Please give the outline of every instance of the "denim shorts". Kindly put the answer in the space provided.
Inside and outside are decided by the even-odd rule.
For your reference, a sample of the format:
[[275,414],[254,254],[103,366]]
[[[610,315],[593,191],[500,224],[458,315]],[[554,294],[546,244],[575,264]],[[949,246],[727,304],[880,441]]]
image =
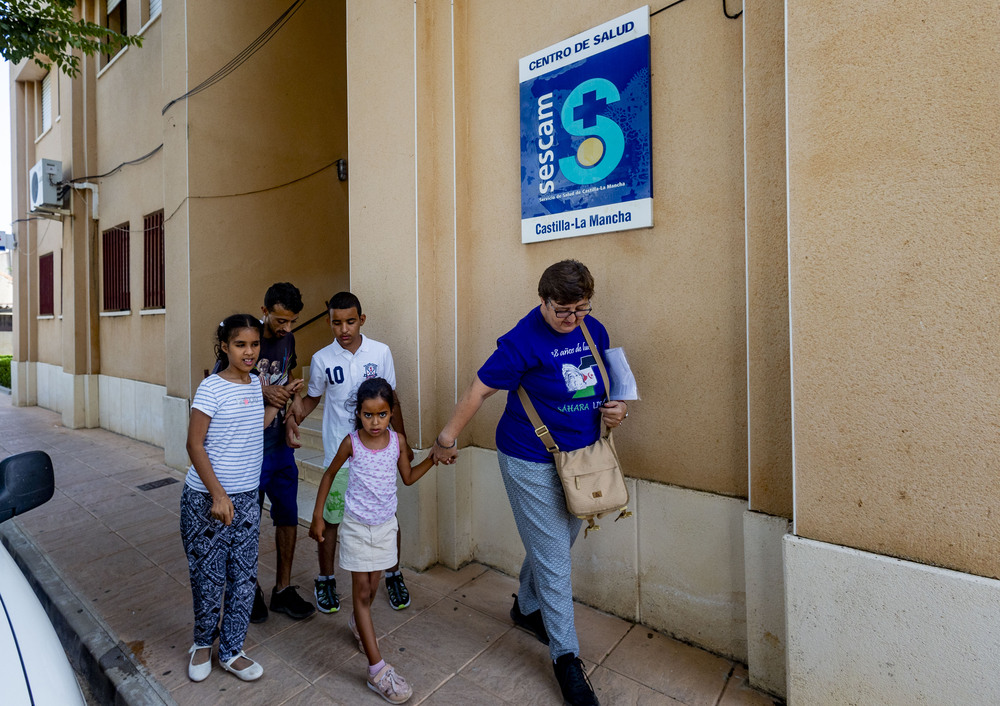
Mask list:
[[274,526],[294,526],[298,524],[297,492],[298,482],[298,469],[295,462],[293,449],[281,443],[270,451],[265,452],[261,472],[259,492],[259,503],[262,508],[265,495],[271,500],[270,515]]

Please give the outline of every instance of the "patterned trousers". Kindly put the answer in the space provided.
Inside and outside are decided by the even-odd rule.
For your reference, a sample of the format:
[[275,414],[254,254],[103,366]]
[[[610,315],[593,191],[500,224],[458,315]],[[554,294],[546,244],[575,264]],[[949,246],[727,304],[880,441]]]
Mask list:
[[[234,508],[233,522],[228,526],[211,517],[212,498],[185,485],[181,499],[180,530],[189,566],[194,613],[194,645],[209,646],[219,637],[219,659],[226,662],[241,651],[247,632],[255,592],[258,560],[260,511],[257,501],[257,490],[230,495]],[[220,631],[219,620],[224,598],[224,608]]]
[[571,549],[581,529],[582,521],[567,512],[563,489],[554,464],[527,461],[498,452],[500,469],[516,523],[526,554],[520,573],[518,601],[521,612],[526,615],[539,609],[550,640],[550,654],[553,660],[567,653],[579,655],[579,645],[575,627],[571,572]]

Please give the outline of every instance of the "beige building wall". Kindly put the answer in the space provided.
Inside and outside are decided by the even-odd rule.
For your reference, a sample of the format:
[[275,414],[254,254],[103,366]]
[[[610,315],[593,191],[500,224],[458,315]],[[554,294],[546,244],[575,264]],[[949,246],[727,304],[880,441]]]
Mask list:
[[[184,317],[191,336],[190,359],[168,363],[181,380],[190,378],[190,387],[169,385],[173,394],[190,395],[214,360],[214,331],[220,319],[242,311],[259,314],[266,288],[275,281],[291,281],[302,291],[305,304],[301,322],[324,310],[324,302],[335,292],[348,286],[347,185],[337,179],[336,160],[347,158],[344,8],[343,2],[304,3],[263,48],[219,83],[171,107],[165,116],[169,122],[186,120],[187,193],[180,207],[187,221],[189,296]],[[196,87],[246,47],[287,8],[288,3],[268,1],[241,6],[240,13],[225,4],[199,3],[186,5],[187,84],[182,93]],[[300,363],[308,364],[308,355],[330,341],[329,329],[319,321],[297,335]]]
[[794,532],[784,540],[789,703],[1000,703],[1000,682],[992,669],[1000,603],[997,503],[1000,438],[997,433],[998,363],[997,335],[1000,184],[1000,53],[1000,18],[996,8],[964,0],[943,4],[848,1],[835,7],[811,3],[787,3],[787,94],[790,293],[795,467]]
[[792,512],[791,395],[788,302],[788,261],[785,138],[784,0],[764,0],[749,7],[744,15],[744,99],[746,172],[747,362],[748,407],[749,497],[751,510],[791,518]]
[[1000,164],[999,22],[995,11],[967,1],[902,9],[896,5],[851,0],[829,14],[808,3],[789,6],[788,33],[790,279],[795,411],[795,527],[802,536],[997,578],[1000,572],[996,549],[1000,536],[997,415],[1000,387],[995,325],[1000,297],[997,278]]
[[[573,256],[588,264],[596,276],[595,314],[608,325],[613,342],[626,347],[645,396],[620,436],[629,471],[636,476],[736,496],[746,496],[746,377],[742,152],[741,28],[713,7],[686,4],[652,18],[654,228],[529,245],[519,242],[518,58],[634,8],[626,3],[574,2],[570,13],[558,3],[417,3],[383,1],[348,4],[352,173],[352,285],[368,300],[385,285],[384,309],[373,310],[369,331],[392,345],[407,399],[420,381],[422,410],[429,380],[434,382],[433,419],[422,419],[422,442],[429,443],[451,409],[456,391],[464,390],[495,345],[495,339],[538,303],[535,287],[543,268],[557,260]],[[488,403],[463,437],[462,443],[490,448],[503,401],[499,395]],[[361,243],[386,243],[395,255],[390,275],[385,263],[358,250]],[[432,361],[423,354],[426,340],[438,341]],[[371,72],[381,76],[377,83],[364,80]],[[376,43],[376,32],[395,38]],[[453,103],[455,125],[446,119]]]

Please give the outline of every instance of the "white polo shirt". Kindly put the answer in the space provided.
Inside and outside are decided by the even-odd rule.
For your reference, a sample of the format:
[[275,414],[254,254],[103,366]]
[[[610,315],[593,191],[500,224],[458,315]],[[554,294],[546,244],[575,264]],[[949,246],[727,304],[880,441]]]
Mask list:
[[394,390],[396,383],[392,356],[389,347],[362,334],[360,347],[355,354],[350,353],[336,340],[313,355],[311,362],[307,396],[319,397],[325,393],[322,433],[324,452],[324,466],[329,466],[342,441],[355,427],[356,392],[364,380],[376,377],[384,378]]

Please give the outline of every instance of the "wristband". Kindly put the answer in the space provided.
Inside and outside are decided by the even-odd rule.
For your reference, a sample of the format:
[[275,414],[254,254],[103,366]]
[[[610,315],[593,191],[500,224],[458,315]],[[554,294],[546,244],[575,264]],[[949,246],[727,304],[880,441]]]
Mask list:
[[450,449],[454,448],[457,444],[457,437],[450,446],[442,445],[440,441],[439,436],[435,438],[435,442],[440,448],[445,449]]

